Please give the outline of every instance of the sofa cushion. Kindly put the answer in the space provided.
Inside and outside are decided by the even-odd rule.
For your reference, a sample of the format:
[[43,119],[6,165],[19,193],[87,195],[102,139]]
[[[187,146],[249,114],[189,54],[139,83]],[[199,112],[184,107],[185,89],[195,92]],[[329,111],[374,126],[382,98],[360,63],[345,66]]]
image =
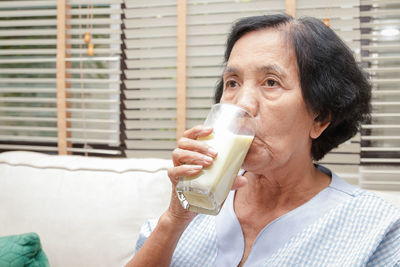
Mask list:
[[31,152],[7,152],[0,154],[0,236],[16,234],[23,232],[37,232],[41,238],[43,248],[47,255],[51,266],[121,266],[132,257],[139,229],[146,219],[158,217],[168,206],[171,190],[171,186],[166,171],[171,164],[170,160],[156,159],[115,159],[77,156],[54,156]]

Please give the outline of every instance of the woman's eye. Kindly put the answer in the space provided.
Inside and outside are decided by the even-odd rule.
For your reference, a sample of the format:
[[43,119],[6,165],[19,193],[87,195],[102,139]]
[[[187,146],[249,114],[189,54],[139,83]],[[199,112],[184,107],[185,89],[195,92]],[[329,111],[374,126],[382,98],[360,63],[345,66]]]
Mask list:
[[266,81],[267,86],[272,87],[276,86],[277,84],[277,82],[275,80],[269,79]]
[[228,88],[234,88],[238,86],[238,83],[235,81],[227,81],[226,86]]

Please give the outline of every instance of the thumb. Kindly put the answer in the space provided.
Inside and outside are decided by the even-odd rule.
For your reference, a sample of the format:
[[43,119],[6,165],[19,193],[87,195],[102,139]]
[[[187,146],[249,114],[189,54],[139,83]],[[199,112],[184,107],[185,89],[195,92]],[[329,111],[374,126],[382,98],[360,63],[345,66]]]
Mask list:
[[244,176],[237,176],[235,179],[234,184],[233,182],[232,190],[235,190],[245,186],[246,184],[247,186],[248,181],[246,177]]

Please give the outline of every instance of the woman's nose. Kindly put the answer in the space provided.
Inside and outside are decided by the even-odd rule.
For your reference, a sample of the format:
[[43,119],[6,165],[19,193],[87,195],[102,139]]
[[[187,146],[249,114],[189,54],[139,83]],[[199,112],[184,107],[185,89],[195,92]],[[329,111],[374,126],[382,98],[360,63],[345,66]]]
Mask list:
[[237,93],[235,104],[245,109],[249,112],[254,116],[256,116],[258,112],[259,104],[259,100],[256,92],[257,91],[252,88],[246,87],[242,87],[238,94]]

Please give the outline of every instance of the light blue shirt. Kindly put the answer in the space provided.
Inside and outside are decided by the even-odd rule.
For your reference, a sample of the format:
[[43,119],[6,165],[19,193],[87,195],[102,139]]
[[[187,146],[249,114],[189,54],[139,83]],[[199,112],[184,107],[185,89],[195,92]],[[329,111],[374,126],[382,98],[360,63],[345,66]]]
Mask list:
[[[258,235],[254,243],[250,254],[246,261],[244,266],[395,266],[400,265],[400,210],[375,195],[348,184],[325,168],[318,166],[319,169],[332,177],[330,185],[304,204],[269,223]],[[233,208],[234,190],[229,195],[218,216],[198,215],[184,232],[176,248],[172,259],[171,266],[206,266],[229,267],[238,265],[243,255],[244,249],[244,242],[243,233]],[[141,247],[156,225],[156,221],[149,221],[142,228],[140,236],[137,242],[137,249]]]

